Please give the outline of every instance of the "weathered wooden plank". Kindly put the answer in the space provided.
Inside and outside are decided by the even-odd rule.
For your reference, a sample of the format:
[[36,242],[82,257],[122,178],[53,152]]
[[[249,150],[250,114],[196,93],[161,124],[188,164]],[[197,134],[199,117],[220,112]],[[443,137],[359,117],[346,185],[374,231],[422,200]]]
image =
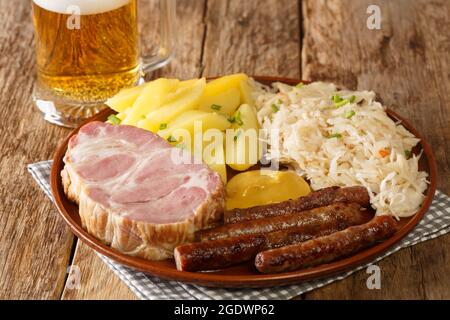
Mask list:
[[[381,10],[382,22],[380,30],[368,30],[365,20],[370,16],[365,12],[372,1],[335,0],[331,1],[304,0],[302,10],[304,19],[303,62],[303,78],[327,80],[355,89],[371,89],[378,93],[383,102],[410,120],[430,143],[436,155],[440,177],[448,177],[450,170],[450,144],[448,140],[450,133],[450,56],[450,34],[437,30],[448,30],[450,18],[450,3],[446,1],[400,1],[376,1]],[[307,299],[335,298],[339,299],[406,298],[418,299],[427,298],[450,298],[448,266],[450,262],[449,235],[397,253],[379,263],[382,273],[382,290],[368,290],[366,286],[367,274],[363,271],[352,277],[306,295]],[[446,193],[450,193],[450,182],[444,178],[439,180],[438,187]]]
[[26,171],[26,165],[39,160],[50,158],[60,140],[69,132],[45,122],[39,112],[32,105],[30,97],[34,80],[33,28],[30,17],[31,6],[28,1],[15,2],[0,0],[0,40],[0,147],[1,151],[0,184],[0,299],[14,298],[19,299],[58,299],[62,291],[73,240],[72,234],[57,214],[51,202],[39,188]]
[[242,1],[236,0],[225,1],[217,0],[209,0],[206,18],[207,26],[203,59],[204,75],[211,76],[239,72],[244,72],[255,75],[274,75],[299,78],[300,73],[300,50],[299,46],[300,32],[297,1],[287,0]]
[[[148,76],[150,78],[164,76],[184,79],[197,77],[201,74],[200,63],[202,54],[203,38],[205,27],[203,20],[205,5],[204,0],[197,0],[195,1],[179,1],[177,10],[178,18],[177,24],[179,29],[178,36],[178,48],[176,58],[170,65]],[[78,266],[81,272],[82,283],[79,289],[70,289],[66,287],[63,295],[63,299],[132,299],[137,298],[130,290],[98,257],[91,249],[79,242],[73,260],[72,264]],[[147,1],[141,3],[144,7],[140,7],[141,28],[149,39],[157,39],[158,25],[160,21],[156,18],[158,13],[157,1]],[[155,43],[147,39],[144,43],[144,51],[151,49]]]
[[66,284],[62,297],[65,300],[77,299],[96,300],[133,300],[138,298],[134,294],[89,247],[80,241],[78,242],[74,257],[75,258],[71,266],[70,277]]

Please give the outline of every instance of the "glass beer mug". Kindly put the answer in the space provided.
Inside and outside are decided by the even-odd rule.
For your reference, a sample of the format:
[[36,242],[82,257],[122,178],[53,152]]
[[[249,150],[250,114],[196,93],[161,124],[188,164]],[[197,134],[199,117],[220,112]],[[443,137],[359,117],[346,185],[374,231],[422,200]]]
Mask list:
[[33,0],[33,18],[35,33],[37,72],[37,81],[33,94],[33,102],[43,114],[46,120],[59,125],[73,127],[106,107],[104,103],[108,98],[116,94],[120,89],[132,86],[139,82],[143,74],[161,67],[168,63],[173,56],[175,47],[175,12],[176,0],[160,0],[160,42],[158,50],[148,56],[140,57],[140,49],[137,18],[138,0]]

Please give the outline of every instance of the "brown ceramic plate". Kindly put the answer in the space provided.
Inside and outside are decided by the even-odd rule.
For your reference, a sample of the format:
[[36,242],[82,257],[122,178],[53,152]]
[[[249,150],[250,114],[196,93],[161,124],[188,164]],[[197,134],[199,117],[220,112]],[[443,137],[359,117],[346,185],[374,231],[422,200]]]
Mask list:
[[[216,271],[204,272],[187,272],[177,271],[173,260],[157,261],[149,261],[139,258],[125,255],[105,245],[89,234],[82,228],[78,211],[78,206],[67,199],[63,190],[60,175],[64,165],[62,160],[67,148],[67,144],[70,137],[77,133],[78,129],[74,130],[55,153],[51,174],[51,188],[59,212],[76,236],[96,251],[124,265],[162,278],[213,287],[231,287],[238,288],[278,286],[291,284],[339,273],[358,266],[378,256],[405,236],[414,228],[429,208],[436,190],[436,164],[431,148],[418,132],[404,119],[388,108],[387,112],[390,117],[401,122],[403,126],[420,139],[420,144],[416,148],[415,153],[423,152],[420,162],[420,170],[428,171],[430,183],[426,192],[426,197],[419,211],[413,217],[401,219],[399,230],[394,236],[379,244],[350,257],[332,263],[324,264],[319,266],[281,274],[259,274],[251,263],[244,264]],[[257,81],[267,84],[278,81],[293,85],[297,84],[300,80],[268,77],[254,77]],[[112,110],[108,109],[93,117],[90,121],[98,120],[105,121],[108,115],[113,114]]]

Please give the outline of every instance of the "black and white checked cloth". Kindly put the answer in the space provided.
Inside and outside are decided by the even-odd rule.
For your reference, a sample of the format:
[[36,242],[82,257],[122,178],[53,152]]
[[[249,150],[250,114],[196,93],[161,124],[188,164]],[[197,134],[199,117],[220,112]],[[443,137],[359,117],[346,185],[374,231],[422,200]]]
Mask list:
[[[102,260],[119,276],[140,299],[180,299],[184,300],[211,299],[237,299],[241,300],[252,299],[288,299],[345,278],[357,271],[366,268],[370,265],[375,263],[401,249],[445,234],[450,232],[450,198],[438,190],[429,210],[416,228],[394,247],[371,262],[339,275],[289,286],[260,289],[221,289],[209,288],[172,281],[163,280],[143,273],[135,271],[114,262],[106,257],[99,255]],[[52,198],[49,182],[49,177],[51,165],[51,161],[44,161],[27,166],[28,170],[51,200]]]

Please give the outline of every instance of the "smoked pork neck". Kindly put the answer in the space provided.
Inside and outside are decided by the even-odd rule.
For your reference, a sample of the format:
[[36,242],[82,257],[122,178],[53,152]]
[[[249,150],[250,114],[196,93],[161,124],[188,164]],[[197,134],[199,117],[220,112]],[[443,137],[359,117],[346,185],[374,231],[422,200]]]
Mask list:
[[65,167],[61,174],[65,192],[68,198],[78,204],[82,225],[89,233],[113,248],[123,253],[152,260],[159,260],[172,257],[174,248],[181,243],[192,242],[196,231],[210,226],[221,220],[225,203],[225,191],[219,175],[203,164],[181,163],[181,159],[174,158],[173,147],[157,135],[141,129],[124,125],[116,126],[101,122],[91,122],[81,128],[79,132],[70,139],[67,152],[64,158]]

